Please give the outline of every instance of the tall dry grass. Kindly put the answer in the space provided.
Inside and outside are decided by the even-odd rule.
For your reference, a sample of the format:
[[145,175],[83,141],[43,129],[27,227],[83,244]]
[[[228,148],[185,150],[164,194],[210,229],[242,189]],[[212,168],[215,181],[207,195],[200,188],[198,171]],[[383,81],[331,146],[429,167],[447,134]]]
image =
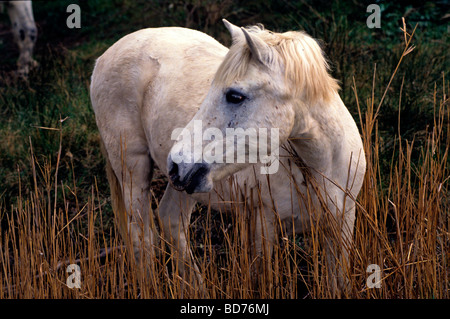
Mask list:
[[[184,278],[178,275],[176,255],[162,238],[151,251],[143,251],[150,263],[138,262],[130,255],[115,226],[106,228],[103,213],[106,204],[100,200],[100,189],[94,184],[86,202],[78,200],[76,184],[69,185],[58,177],[62,147],[54,158],[45,158],[35,155],[30,141],[29,165],[32,169],[33,187],[18,196],[16,204],[9,207],[1,207],[2,223],[0,242],[0,298],[264,298],[326,298],[332,296],[327,273],[328,264],[324,256],[324,236],[330,234],[321,223],[312,222],[310,232],[302,236],[286,236],[281,229],[277,244],[271,256],[263,255],[261,263],[252,255],[252,230],[256,207],[246,204],[243,208],[234,204],[231,212],[213,212],[206,206],[195,215],[194,226],[202,232],[198,237],[195,229],[188,234],[203,281],[200,287],[194,284],[195,271],[191,263]],[[412,36],[405,31],[405,49],[380,101],[376,103],[374,95],[361,99],[354,84],[355,101],[358,105],[362,136],[367,160],[367,171],[363,187],[357,201],[357,215],[349,264],[344,265],[349,278],[349,292],[341,297],[360,298],[449,298],[449,258],[450,246],[448,153],[450,142],[450,108],[447,94],[449,86],[443,74],[442,83],[436,84],[433,94],[434,124],[427,129],[425,147],[415,147],[415,141],[403,140],[399,132],[389,171],[382,171],[380,163],[382,145],[377,127],[378,117],[386,94],[397,94],[401,97],[406,92],[389,92],[390,84],[404,57],[412,51],[410,44]],[[66,285],[70,274],[65,271],[70,263],[79,265],[81,272],[81,287],[71,289]],[[370,274],[366,270],[371,263],[381,267],[380,288],[368,288],[366,280]],[[240,191],[236,190],[227,201],[234,203],[241,201]],[[257,188],[251,195],[260,198],[271,194],[261,194]],[[378,86],[374,69],[373,93]],[[158,203],[156,195],[153,199],[156,213]],[[61,133],[64,119],[59,127],[53,129]],[[368,107],[361,112],[363,103]],[[399,129],[401,120],[399,111]]]

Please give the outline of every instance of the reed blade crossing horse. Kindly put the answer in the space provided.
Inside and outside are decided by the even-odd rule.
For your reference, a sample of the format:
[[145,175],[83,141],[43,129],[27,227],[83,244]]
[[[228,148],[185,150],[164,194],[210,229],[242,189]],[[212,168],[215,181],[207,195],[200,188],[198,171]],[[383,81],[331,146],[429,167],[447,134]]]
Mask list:
[[[108,49],[96,62],[91,81],[91,100],[108,163],[108,177],[111,187],[114,209],[120,217],[123,235],[130,237],[136,252],[142,241],[150,248],[155,242],[156,235],[148,229],[152,219],[150,204],[150,185],[154,163],[171,180],[158,207],[164,235],[179,252],[179,271],[183,274],[184,262],[192,257],[186,237],[190,216],[196,202],[210,204],[213,209],[226,209],[227,204],[222,198],[228,198],[232,191],[228,181],[232,178],[237,188],[260,189],[260,194],[271,194],[262,200],[262,206],[257,213],[265,218],[258,218],[254,246],[259,254],[265,246],[270,254],[277,229],[276,222],[292,222],[296,233],[307,232],[310,219],[306,202],[294,194],[311,194],[312,200],[337,221],[339,240],[329,241],[328,256],[334,266],[331,283],[336,291],[345,286],[343,265],[347,262],[349,248],[351,244],[355,217],[355,200],[362,186],[366,165],[362,142],[355,122],[339,96],[337,81],[330,76],[327,63],[317,42],[304,32],[275,33],[258,26],[241,28],[223,20],[234,41],[229,50],[206,34],[193,30],[176,27],[152,28],[141,30],[125,36]],[[175,161],[173,157],[188,143],[180,139],[181,133],[174,134],[177,128],[194,135],[199,123],[203,125],[200,135],[210,128],[225,135],[228,129],[278,129],[279,146],[279,169],[268,176],[261,168],[267,165],[261,162],[209,161],[195,159],[195,152],[185,152],[183,161]],[[292,152],[298,155],[318,185],[313,191],[311,183],[307,183],[305,171],[293,165]],[[203,154],[211,137],[200,143]],[[223,141],[217,138],[216,151]],[[262,245],[263,232],[265,238],[269,245]]]

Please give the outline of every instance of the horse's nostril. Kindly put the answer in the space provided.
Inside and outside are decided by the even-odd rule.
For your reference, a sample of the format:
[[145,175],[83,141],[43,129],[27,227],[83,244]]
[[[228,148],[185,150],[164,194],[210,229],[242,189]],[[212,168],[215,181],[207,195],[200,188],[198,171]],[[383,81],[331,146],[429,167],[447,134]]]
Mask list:
[[172,162],[169,169],[169,175],[173,182],[174,181],[179,179],[178,170],[178,164],[174,162]]

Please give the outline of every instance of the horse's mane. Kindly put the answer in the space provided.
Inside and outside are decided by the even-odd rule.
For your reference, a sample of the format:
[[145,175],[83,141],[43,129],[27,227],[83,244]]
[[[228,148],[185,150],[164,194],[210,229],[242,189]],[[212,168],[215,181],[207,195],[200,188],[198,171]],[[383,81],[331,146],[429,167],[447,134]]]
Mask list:
[[[329,66],[325,58],[322,50],[316,41],[304,32],[300,31],[291,31],[283,33],[275,33],[268,30],[264,29],[262,25],[257,25],[245,28],[250,33],[257,36],[265,42],[270,49],[270,56],[269,63],[272,65],[281,65],[285,72],[285,78],[287,86],[287,94],[296,97],[303,97],[306,101],[313,102],[318,100],[329,101],[340,87],[337,82],[329,73]],[[252,55],[243,35],[238,40],[234,39],[234,42],[217,72],[214,81],[221,84],[229,85],[234,81],[244,76],[252,60]]]

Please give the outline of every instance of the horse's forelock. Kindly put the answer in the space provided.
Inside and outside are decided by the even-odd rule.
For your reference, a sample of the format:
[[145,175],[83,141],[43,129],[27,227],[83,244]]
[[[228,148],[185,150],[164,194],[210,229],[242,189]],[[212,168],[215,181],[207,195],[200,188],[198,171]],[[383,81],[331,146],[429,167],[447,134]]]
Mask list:
[[251,59],[250,50],[241,43],[234,43],[225,57],[223,61],[219,67],[215,75],[214,82],[218,85],[228,86],[236,80],[243,77],[247,72]]
[[[284,33],[277,33],[267,30],[261,25],[246,27],[247,31],[259,37],[267,44],[270,50],[272,66],[277,65],[281,65],[284,69],[286,84],[286,94],[296,97],[300,96],[309,102],[314,102],[318,100],[329,101],[340,87],[337,82],[329,73],[329,66],[325,58],[322,50],[319,44],[311,37],[303,32],[292,31]],[[228,86],[236,80],[244,77],[252,60],[252,56],[244,37],[233,40],[233,44],[221,65],[216,73],[214,81],[216,84]],[[267,70],[261,70],[261,72],[267,72]]]

